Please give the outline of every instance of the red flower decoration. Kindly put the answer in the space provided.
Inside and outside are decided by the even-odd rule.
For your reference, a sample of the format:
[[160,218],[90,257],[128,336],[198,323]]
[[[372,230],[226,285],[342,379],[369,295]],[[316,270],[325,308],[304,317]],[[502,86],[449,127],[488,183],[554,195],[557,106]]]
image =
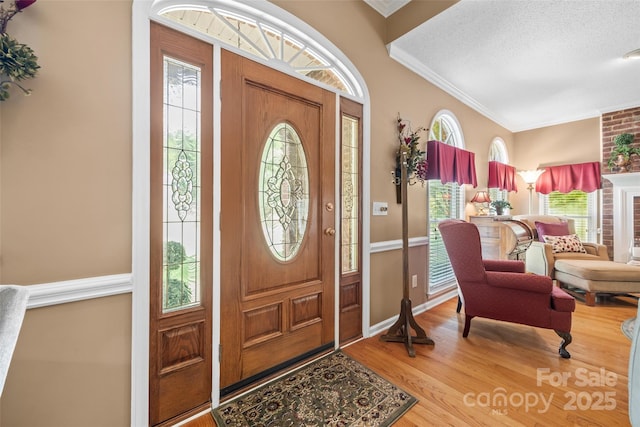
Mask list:
[[425,158],[425,151],[421,150],[419,146],[419,134],[427,129],[421,126],[413,132],[409,123],[405,121],[398,114],[397,123],[398,137],[400,145],[399,150],[396,155],[396,176],[399,176],[400,166],[400,155],[401,151],[407,151],[407,175],[411,178],[414,174],[417,178],[423,181],[426,177],[428,164]]
[[[5,34],[7,25],[10,20],[19,12],[33,4],[37,0],[16,0],[11,3],[9,7],[5,9],[1,4],[0,7],[0,33]],[[0,0],[0,4],[4,1]]]
[[37,1],[35,0],[16,0],[15,2],[17,10],[19,11],[25,9]]

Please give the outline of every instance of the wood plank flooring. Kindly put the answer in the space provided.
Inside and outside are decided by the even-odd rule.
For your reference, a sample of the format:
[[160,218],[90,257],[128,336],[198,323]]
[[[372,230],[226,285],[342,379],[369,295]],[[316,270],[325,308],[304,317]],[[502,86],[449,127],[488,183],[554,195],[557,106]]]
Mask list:
[[[464,316],[455,312],[456,300],[451,300],[429,311],[416,316],[417,321],[435,342],[435,346],[416,345],[416,358],[409,358],[403,344],[384,342],[378,336],[358,341],[344,348],[344,352],[419,399],[418,403],[393,426],[628,426],[628,359],[631,341],[621,333],[621,321],[636,316],[637,302],[634,298],[620,297],[598,300],[596,307],[589,307],[579,300],[573,318],[573,342],[567,348],[572,355],[571,359],[561,359],[558,354],[560,339],[553,331],[476,318],[472,320],[469,338],[461,338]],[[209,414],[188,423],[187,427],[213,427],[215,423]]]

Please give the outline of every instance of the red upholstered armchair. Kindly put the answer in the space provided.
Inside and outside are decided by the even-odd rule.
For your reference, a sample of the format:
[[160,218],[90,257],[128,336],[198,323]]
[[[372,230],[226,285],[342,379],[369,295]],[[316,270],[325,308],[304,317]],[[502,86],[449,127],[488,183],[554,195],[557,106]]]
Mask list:
[[471,319],[477,316],[490,319],[517,323],[554,330],[562,339],[558,353],[564,358],[571,357],[565,347],[573,341],[570,333],[572,313],[575,309],[575,299],[559,288],[554,286],[550,277],[524,273],[524,261],[503,260],[482,260],[480,237],[476,225],[460,220],[447,220],[439,223],[439,229],[461,291],[465,312],[465,322],[463,337],[468,337]]

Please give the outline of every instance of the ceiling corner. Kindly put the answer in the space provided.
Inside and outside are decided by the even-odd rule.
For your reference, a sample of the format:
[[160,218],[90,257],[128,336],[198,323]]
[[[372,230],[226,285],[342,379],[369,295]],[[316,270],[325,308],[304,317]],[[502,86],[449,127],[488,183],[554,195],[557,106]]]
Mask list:
[[364,0],[365,2],[383,16],[387,18],[401,8],[410,2],[412,0]]

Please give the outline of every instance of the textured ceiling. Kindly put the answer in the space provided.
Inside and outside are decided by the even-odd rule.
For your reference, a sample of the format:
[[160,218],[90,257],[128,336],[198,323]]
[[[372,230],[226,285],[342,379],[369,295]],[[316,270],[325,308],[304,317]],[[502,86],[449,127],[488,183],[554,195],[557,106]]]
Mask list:
[[518,131],[598,116],[602,113],[640,105],[640,59],[621,59],[624,54],[640,47],[640,0],[548,0],[526,1],[502,0],[463,0],[451,7],[390,44],[387,49],[393,58],[486,116],[512,131]]

